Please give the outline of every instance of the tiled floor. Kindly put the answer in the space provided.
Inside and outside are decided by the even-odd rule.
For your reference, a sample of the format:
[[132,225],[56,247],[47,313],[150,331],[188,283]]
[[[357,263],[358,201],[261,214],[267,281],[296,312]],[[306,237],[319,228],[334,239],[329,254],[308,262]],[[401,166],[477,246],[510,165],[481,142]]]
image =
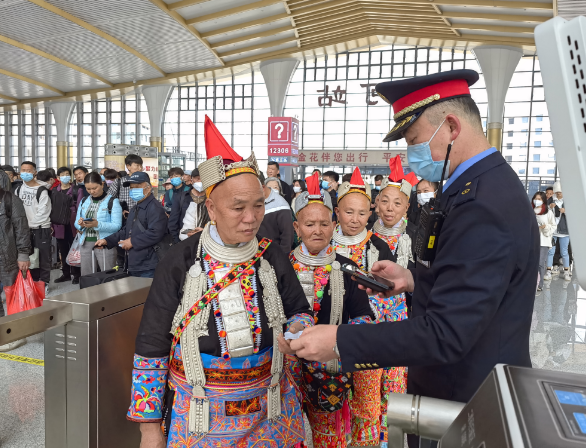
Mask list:
[[[586,372],[586,291],[580,289],[574,279],[569,283],[555,276],[553,280],[545,284],[544,290],[536,295],[530,346],[534,367],[539,368],[580,373]],[[44,394],[43,367],[0,359],[0,447],[5,448],[27,448],[44,446]],[[28,338],[27,344],[11,352],[11,354],[43,360],[43,335]],[[52,289],[50,296],[74,290],[78,286],[69,284],[51,285]],[[52,279],[58,278],[60,271],[52,271]]]

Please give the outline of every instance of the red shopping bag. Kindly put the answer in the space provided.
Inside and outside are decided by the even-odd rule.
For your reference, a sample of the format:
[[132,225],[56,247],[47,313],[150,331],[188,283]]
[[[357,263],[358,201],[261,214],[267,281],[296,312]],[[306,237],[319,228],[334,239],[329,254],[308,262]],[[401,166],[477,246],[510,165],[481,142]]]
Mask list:
[[42,281],[34,282],[29,270],[27,270],[25,279],[23,272],[20,271],[15,282],[12,286],[8,286],[4,288],[6,294],[7,314],[9,315],[36,308],[42,305],[45,295],[45,283]]

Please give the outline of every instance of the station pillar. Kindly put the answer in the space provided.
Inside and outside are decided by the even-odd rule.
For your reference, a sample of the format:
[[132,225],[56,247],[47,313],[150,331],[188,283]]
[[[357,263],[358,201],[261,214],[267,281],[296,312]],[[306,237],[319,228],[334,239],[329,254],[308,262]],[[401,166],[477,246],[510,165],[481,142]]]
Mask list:
[[48,105],[53,114],[55,122],[57,134],[57,168],[64,166],[68,166],[70,161],[69,152],[69,147],[70,145],[68,141],[69,131],[69,125],[72,112],[76,102],[52,102]]
[[522,49],[516,47],[493,45],[489,46],[482,46],[476,47],[473,51],[480,65],[484,78],[486,86],[488,98],[488,106],[487,137],[491,145],[501,152],[502,148],[503,124],[503,117],[505,98],[509,86],[514,72],[523,54]]
[[151,146],[156,147],[160,153],[164,150],[162,139],[162,121],[166,104],[174,86],[172,85],[157,85],[153,86],[146,86],[141,89],[146,103],[149,117],[151,133],[150,140]]
[[[269,99],[271,112],[271,117],[283,117],[286,96],[291,79],[299,64],[299,60],[292,58],[285,58],[281,59],[273,59],[260,62],[260,70],[264,79]],[[286,163],[280,162],[280,171],[281,179],[291,185],[293,179],[293,168],[297,165],[291,161],[292,156],[296,162],[296,155],[284,156],[289,159]],[[272,160],[270,156],[268,160]],[[280,160],[285,160],[281,157]]]

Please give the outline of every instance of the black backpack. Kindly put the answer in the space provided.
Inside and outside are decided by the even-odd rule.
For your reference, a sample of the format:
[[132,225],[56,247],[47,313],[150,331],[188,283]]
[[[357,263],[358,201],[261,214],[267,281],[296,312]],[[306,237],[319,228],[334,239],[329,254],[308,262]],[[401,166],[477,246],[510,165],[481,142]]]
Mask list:
[[[72,197],[62,192],[56,191],[52,191],[41,185],[37,190],[36,197],[37,202],[39,202],[42,192],[47,190],[52,207],[50,217],[51,224],[65,225],[70,223],[71,215],[71,207],[73,203]],[[19,196],[21,185],[15,191],[15,195]]]

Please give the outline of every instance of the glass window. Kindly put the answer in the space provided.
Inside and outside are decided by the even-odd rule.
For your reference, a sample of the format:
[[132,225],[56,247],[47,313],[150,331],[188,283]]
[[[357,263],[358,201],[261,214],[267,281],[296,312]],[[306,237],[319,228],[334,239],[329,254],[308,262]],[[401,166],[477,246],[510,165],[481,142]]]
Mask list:
[[536,117],[536,121],[540,122],[543,121],[543,115],[537,115]]
[[528,117],[522,117],[522,123],[528,123]]
[[540,170],[540,168],[538,167],[534,167],[532,171],[534,175],[535,174],[539,174]]
[[507,143],[506,145],[507,149],[512,149],[513,147],[513,143]]
[[540,161],[540,159],[541,155],[539,154],[534,154],[533,156],[533,160],[536,161]]
[[518,172],[520,174],[525,174],[525,170],[526,171],[524,167],[523,169],[519,169]]
[[512,156],[505,156],[505,160],[508,162],[512,162]]
[[509,131],[508,133],[508,137],[513,137],[513,131]]
[[509,124],[514,124],[515,119],[513,118],[509,118]]
[[541,147],[541,141],[536,141],[535,140],[534,145],[536,148]]
[[542,135],[542,128],[536,128],[535,130],[535,134],[538,135]]

